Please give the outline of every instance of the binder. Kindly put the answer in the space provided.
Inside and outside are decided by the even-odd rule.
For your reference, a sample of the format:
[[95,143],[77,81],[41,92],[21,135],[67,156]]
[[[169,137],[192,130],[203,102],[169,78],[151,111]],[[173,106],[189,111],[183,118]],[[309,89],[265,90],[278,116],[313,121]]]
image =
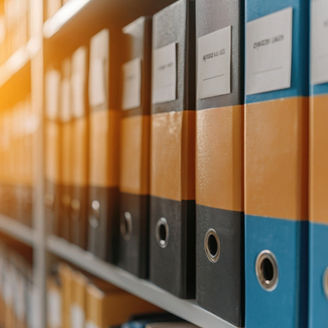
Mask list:
[[128,319],[133,314],[158,311],[158,308],[153,305],[148,303],[133,295],[120,291],[113,291],[110,285],[109,289],[105,287],[99,289],[96,285],[90,284],[87,288],[86,327],[93,327],[106,328],[110,326],[115,326],[120,325]]
[[245,148],[245,243],[246,327],[307,327],[307,256],[308,181],[308,22],[309,2],[300,0],[277,1],[247,0],[246,5],[246,69]]
[[165,322],[163,323],[156,323],[148,324],[147,323],[146,328],[196,328],[198,327],[190,323],[184,322]]
[[60,187],[60,140],[59,103],[60,75],[58,71],[53,68],[46,73],[45,82],[45,150],[44,156],[45,166],[45,194],[44,198],[45,206],[45,214],[47,230],[50,233],[55,234],[59,234],[59,225]]
[[62,323],[62,328],[70,328],[71,326],[71,321],[70,312],[72,301],[73,287],[72,289],[73,281],[73,271],[69,265],[62,263],[58,266],[58,269],[59,277],[62,287],[61,309],[62,317],[61,319]]
[[244,100],[243,61],[243,48],[244,6],[242,1],[238,0],[231,1],[223,0],[202,0],[196,2],[197,73],[196,139],[196,296],[198,304],[226,320],[239,327],[243,326],[244,294],[244,283],[243,201],[243,104]]
[[168,326],[173,322],[175,323],[182,320],[179,318],[169,313],[145,313],[147,314],[136,315],[131,318],[128,322],[125,323],[120,327],[125,328],[142,328],[146,327],[150,324],[155,323],[160,323],[167,324]]
[[310,79],[311,85],[310,92],[310,157],[309,220],[309,321],[308,327],[317,328],[326,327],[328,320],[328,314],[327,310],[328,302],[328,253],[326,245],[328,235],[327,202],[325,196],[328,183],[328,178],[326,173],[327,161],[326,151],[328,143],[327,132],[325,126],[328,117],[326,111],[328,100],[328,81],[327,60],[326,51],[327,47],[326,24],[328,8],[326,1],[319,0],[311,2],[311,31],[310,35],[311,41],[311,70]]
[[62,72],[60,88],[60,135],[60,166],[60,187],[59,196],[60,194],[59,230],[60,236],[68,241],[72,241],[71,236],[71,228],[72,230],[71,218],[72,182],[72,175],[73,171],[72,162],[72,120],[71,97],[71,86],[70,82],[71,72],[71,67],[69,58],[66,58],[62,64]]
[[47,279],[47,328],[58,328],[62,327],[62,289],[59,280],[57,276],[53,275]]
[[36,134],[39,128],[38,124],[38,120],[33,108],[31,104],[30,98],[29,97],[23,101],[22,106],[22,132],[23,136],[22,141],[22,150],[21,154],[22,158],[21,162],[22,168],[22,181],[21,200],[22,198],[21,214],[22,222],[31,228],[33,224],[33,188],[34,182],[35,152],[35,142]]
[[61,5],[61,0],[47,0],[46,5],[46,18],[48,19],[50,18],[60,9]]
[[118,184],[119,176],[118,167],[119,129],[120,117],[118,91],[119,90],[120,44],[118,33],[115,29],[103,29],[91,38],[90,45],[89,91],[90,121],[89,158],[89,220],[88,249],[97,256],[112,262],[117,261],[117,250],[119,230],[118,213]]
[[70,310],[70,327],[75,328],[81,327],[85,327],[85,321],[87,301],[87,292],[88,278],[81,273],[73,270],[72,275],[72,298]]
[[87,51],[85,47],[79,47],[74,53],[72,57],[72,73],[71,77],[72,99],[72,116],[73,118],[71,126],[72,134],[72,178],[71,213],[71,222],[72,226],[71,233],[71,241],[82,248],[87,249],[88,208],[88,163],[89,159],[88,152],[89,126],[87,106],[87,83],[86,79],[87,65]]
[[151,136],[150,201],[150,280],[157,285],[182,298],[193,298],[195,293],[195,217],[194,158],[195,126],[195,56],[194,52],[195,34],[195,20],[194,1],[179,0],[153,16],[152,95]]
[[120,232],[118,262],[119,266],[140,277],[144,278],[148,277],[149,237],[149,159],[150,137],[150,101],[151,95],[150,91],[151,71],[151,18],[145,17],[140,18],[126,26],[122,30],[124,46],[124,63],[122,67],[122,96],[121,105],[122,109],[120,159],[120,180],[119,184],[120,194]]

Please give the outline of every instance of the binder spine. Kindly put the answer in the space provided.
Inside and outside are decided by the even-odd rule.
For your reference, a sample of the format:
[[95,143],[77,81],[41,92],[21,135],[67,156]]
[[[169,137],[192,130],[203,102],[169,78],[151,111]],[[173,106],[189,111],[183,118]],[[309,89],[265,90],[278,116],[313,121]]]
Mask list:
[[194,174],[195,112],[194,96],[195,86],[195,56],[194,51],[195,5],[194,1],[185,1],[181,0],[157,13],[153,18],[153,68],[155,52],[161,49],[169,49],[175,43],[175,54],[170,60],[174,61],[176,54],[177,74],[177,95],[169,100],[162,101],[155,98],[163,96],[162,90],[158,91],[154,85],[154,70],[153,73],[153,97],[151,125],[151,148],[150,227],[150,280],[161,287],[180,297],[187,298],[195,297],[195,219]]
[[86,48],[82,46],[75,51],[72,57],[72,73],[71,77],[72,95],[72,106],[73,118],[71,126],[72,130],[72,163],[74,166],[72,169],[72,194],[70,206],[72,227],[71,232],[71,241],[85,250],[87,246],[88,208],[88,180],[89,142],[89,119],[87,104],[87,85],[86,81],[87,63],[87,52]]
[[[151,17],[141,17],[123,28],[122,32],[124,40],[125,63],[122,67],[122,108],[120,166],[120,231],[118,265],[137,276],[144,278],[148,278],[149,238],[149,158],[150,136],[150,105],[151,91],[150,87],[151,73]],[[136,82],[134,85],[126,85],[126,75],[133,76]],[[125,72],[124,68],[131,64],[139,66],[139,70],[130,68],[130,72]],[[130,104],[126,101],[130,99]]]
[[[244,242],[243,183],[243,159],[244,67],[243,59],[244,19],[244,1],[205,0],[196,2],[197,69],[196,151],[196,301],[203,307],[239,327],[244,326]],[[225,60],[224,65],[213,58],[205,61],[212,53],[221,53]],[[228,88],[222,89],[222,82],[225,78]],[[210,83],[214,79],[215,85]]]
[[328,209],[326,199],[326,188],[328,184],[328,177],[326,171],[328,160],[326,153],[328,143],[327,132],[325,126],[328,118],[327,114],[328,96],[328,78],[325,51],[326,51],[325,40],[325,23],[327,15],[327,3],[320,0],[318,1],[311,1],[311,25],[310,29],[311,45],[311,56],[310,61],[311,65],[310,84],[310,152],[309,157],[310,161],[309,206],[309,320],[308,327],[313,328],[323,328],[328,320],[327,308],[328,304],[328,252],[325,246],[328,236],[328,218],[327,220]]
[[119,162],[118,154],[119,142],[120,111],[118,109],[118,72],[120,65],[119,51],[120,47],[120,40],[116,30],[103,29],[91,38],[90,47],[89,86],[90,126],[89,151],[89,176],[88,249],[97,256],[112,262],[117,262],[117,245],[119,233],[118,226],[118,196]]
[[[296,0],[284,1],[267,1],[247,0],[246,4],[246,64],[252,60],[247,55],[251,52],[249,40],[250,23],[260,18],[268,19],[269,14],[281,15],[289,12],[291,16],[291,24],[283,31],[279,31],[283,37],[282,41],[286,43],[291,34],[290,70],[290,79],[287,84],[281,71],[276,79],[267,77],[267,82],[280,81],[279,85],[263,90],[263,85],[257,84],[258,91],[254,92],[247,81],[255,78],[251,66],[246,66],[245,148],[245,242],[246,326],[266,326],[275,327],[281,325],[303,327],[307,327],[307,282],[308,208],[307,204],[308,190],[308,19],[309,2]],[[271,24],[273,34],[284,24],[282,19],[278,24]],[[287,67],[288,55],[281,67]]]

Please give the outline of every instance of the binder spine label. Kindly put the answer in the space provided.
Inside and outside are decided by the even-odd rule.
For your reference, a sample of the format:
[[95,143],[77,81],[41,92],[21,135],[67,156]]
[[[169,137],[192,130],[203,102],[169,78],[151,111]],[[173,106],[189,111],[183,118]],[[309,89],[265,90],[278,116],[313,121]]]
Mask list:
[[221,29],[198,38],[198,45],[197,60],[198,66],[197,97],[202,99],[205,98],[227,94],[231,93],[231,31],[232,27],[228,25],[228,27]]
[[282,89],[289,88],[291,83],[292,40],[292,8],[287,8],[266,16],[259,18],[247,23],[246,28],[246,95]]
[[177,57],[177,44],[175,42],[163,47],[153,50],[153,83],[152,102],[153,104],[165,102],[175,100],[177,95]]
[[313,0],[311,4],[311,83],[314,84],[328,82],[328,41],[327,37],[328,33],[328,2],[325,0]]
[[124,110],[140,107],[141,101],[141,58],[136,58],[126,63],[122,66],[123,84],[122,107]]

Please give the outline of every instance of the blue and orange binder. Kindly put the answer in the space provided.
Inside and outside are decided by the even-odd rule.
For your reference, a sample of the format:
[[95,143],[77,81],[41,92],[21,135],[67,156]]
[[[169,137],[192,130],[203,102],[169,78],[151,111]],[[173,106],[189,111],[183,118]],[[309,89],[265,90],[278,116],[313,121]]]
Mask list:
[[327,1],[318,0],[312,1],[311,16],[311,76],[310,99],[310,177],[309,200],[309,328],[320,328],[327,327],[328,323],[328,249],[327,245],[328,235],[328,207],[327,196],[328,176],[327,172],[328,162],[328,158],[327,154],[328,144],[327,124],[328,120],[328,74],[326,46],[327,41],[327,37],[325,25],[328,15],[328,5]]
[[308,25],[309,1],[299,0],[246,0],[246,77],[245,140],[245,249],[246,327],[307,327],[307,292],[308,176]]

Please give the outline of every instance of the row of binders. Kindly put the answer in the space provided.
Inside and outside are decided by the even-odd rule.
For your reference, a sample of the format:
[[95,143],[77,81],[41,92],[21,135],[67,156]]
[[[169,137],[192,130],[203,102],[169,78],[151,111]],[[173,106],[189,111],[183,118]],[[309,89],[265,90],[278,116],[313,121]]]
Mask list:
[[1,110],[0,117],[0,159],[0,212],[5,215],[14,219],[28,226],[32,226],[33,196],[33,192],[34,148],[35,135],[37,131],[38,123],[37,117],[33,111],[31,106],[30,97],[27,97],[13,106]]
[[[52,232],[143,278],[148,278],[157,285],[182,298],[196,298],[198,304],[239,327],[328,327],[328,249],[326,245],[328,231],[326,190],[328,185],[328,176],[326,172],[328,136],[326,130],[328,95],[328,51],[327,32],[328,8],[325,0],[197,0],[179,0],[151,17],[141,17],[118,32],[115,27],[102,30],[90,39],[89,45],[78,49],[58,67],[48,68],[46,79],[46,140],[45,155],[47,221]],[[308,60],[311,44],[311,66]]]
[[31,25],[32,23],[30,18],[31,12],[30,0],[1,0],[0,3],[0,64],[4,63],[14,52],[21,48],[25,46],[30,38]]
[[165,328],[192,328],[197,326],[188,323],[175,316],[164,312],[160,309],[149,303],[133,295],[127,293],[101,280],[85,274],[75,269],[64,263],[59,263],[53,274],[49,276],[47,284],[47,303],[48,311],[47,328],[80,328],[84,327],[105,328]]
[[34,284],[32,274],[32,259],[31,252],[23,252],[13,243],[0,244],[0,327],[5,328],[32,328],[36,327],[35,319],[37,314],[36,301],[36,287]]

